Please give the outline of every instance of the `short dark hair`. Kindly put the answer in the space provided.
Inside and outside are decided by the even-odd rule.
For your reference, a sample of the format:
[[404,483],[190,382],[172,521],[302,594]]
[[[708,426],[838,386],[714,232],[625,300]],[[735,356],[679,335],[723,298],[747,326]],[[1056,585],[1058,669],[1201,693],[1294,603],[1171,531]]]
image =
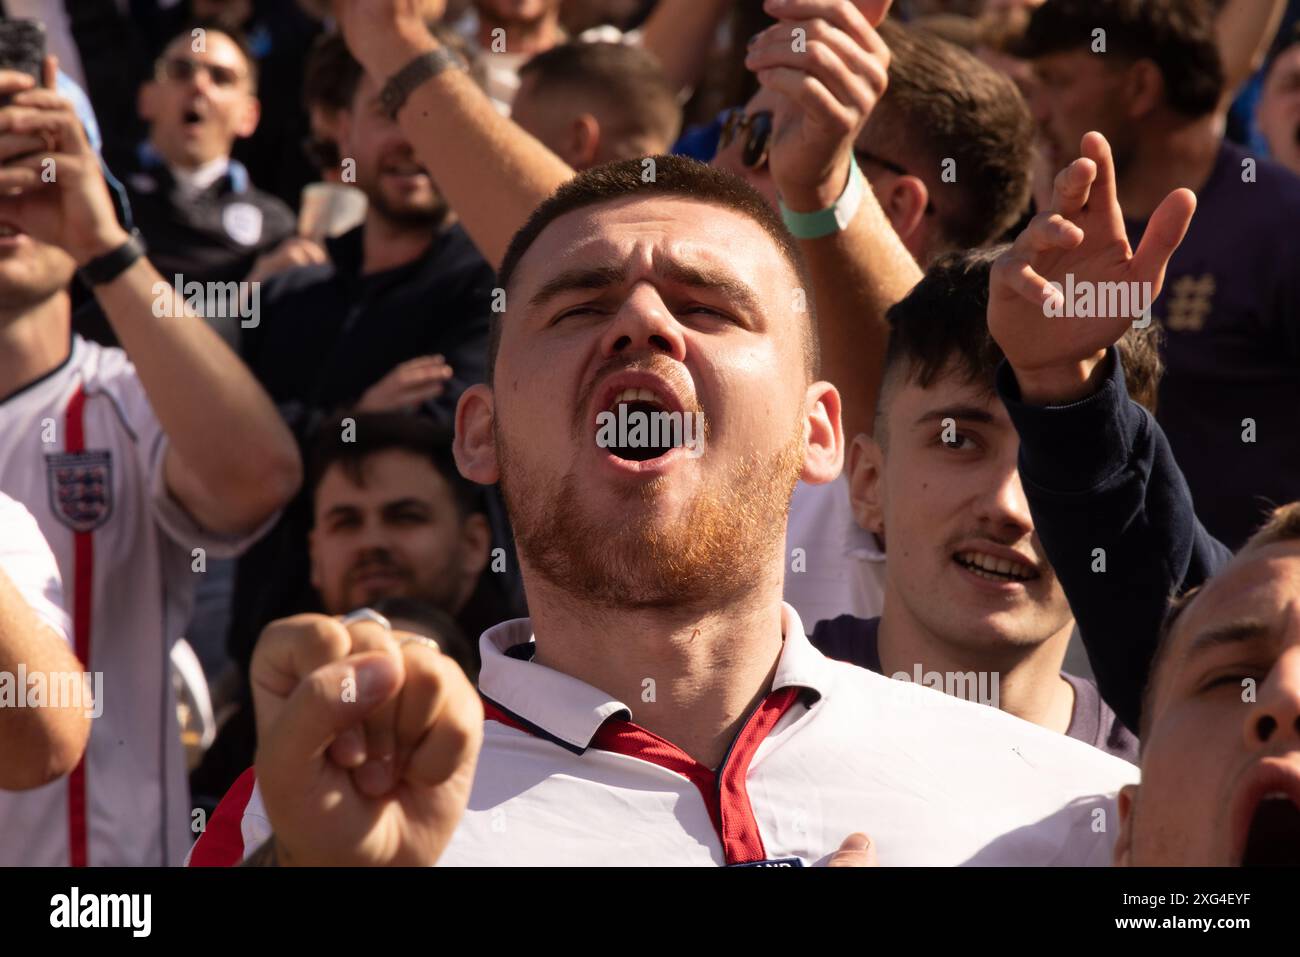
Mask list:
[[208,19],[195,19],[164,42],[158,62],[162,60],[167,48],[181,38],[192,39],[194,31],[202,30],[206,33],[219,33],[228,38],[238,49],[247,66],[251,91],[256,92],[258,87],[259,69],[246,36],[242,32],[227,25],[218,20]]
[[530,58],[519,71],[520,79],[532,78],[534,89],[578,103],[599,102],[612,125],[609,132],[616,145],[619,159],[645,154],[636,144],[650,140],[662,145],[654,153],[671,146],[680,129],[682,112],[674,90],[655,57],[642,48],[620,43],[573,41],[553,47]]
[[[899,384],[912,381],[927,389],[943,374],[957,374],[967,384],[977,385],[993,395],[997,369],[1005,355],[988,331],[987,316],[990,276],[994,262],[1007,249],[1006,245],[946,254],[934,262],[907,296],[888,310],[886,317],[890,330],[884,361],[874,431],[877,441],[885,444],[888,401]],[[1163,368],[1159,355],[1156,326],[1153,322],[1144,329],[1130,328],[1117,346],[1130,397],[1152,411]]]
[[[1159,630],[1156,645],[1149,668],[1141,705],[1139,739],[1144,741],[1150,728],[1152,708],[1160,668],[1168,656],[1174,630],[1189,607],[1204,589],[1207,582],[1171,600]],[[1238,552],[1238,556],[1281,542],[1300,541],[1300,500],[1275,508],[1267,520],[1247,541]]]
[[[969,249],[993,242],[1015,223],[1028,204],[1031,187],[1033,118],[1014,83],[965,50],[930,33],[887,19],[878,30],[891,52],[887,89],[864,128],[862,138],[871,148],[894,154],[885,156],[924,179],[934,201],[945,249]],[[956,181],[949,183],[942,178],[942,164],[949,159],[955,162]]]
[[1176,112],[1195,119],[1215,110],[1223,92],[1225,78],[1214,31],[1214,10],[1203,0],[1049,0],[1033,12],[1022,40],[1014,46],[1018,55],[1031,59],[1058,52],[1090,48],[1095,30],[1104,30],[1107,53],[1133,60],[1149,59],[1156,64],[1164,80],[1166,103]]
[[[505,253],[497,276],[501,287],[507,290],[523,256],[552,221],[570,212],[628,197],[681,197],[734,211],[758,224],[772,240],[794,272],[805,293],[804,328],[804,353],[807,375],[816,377],[819,367],[819,349],[811,280],[795,239],[759,192],[735,175],[685,157],[662,155],[655,157],[614,161],[580,172],[534,210],[527,222],[515,233]],[[492,383],[501,334],[502,313],[493,313],[489,347],[488,382]],[[653,176],[647,181],[642,174],[652,168]]]
[[355,484],[361,484],[363,463],[368,457],[390,450],[406,451],[427,460],[450,487],[461,518],[484,510],[482,488],[462,477],[456,465],[452,448],[452,430],[422,415],[390,412],[350,412],[327,419],[312,435],[306,457],[306,488],[313,502],[324,475],[334,465],[338,464]]

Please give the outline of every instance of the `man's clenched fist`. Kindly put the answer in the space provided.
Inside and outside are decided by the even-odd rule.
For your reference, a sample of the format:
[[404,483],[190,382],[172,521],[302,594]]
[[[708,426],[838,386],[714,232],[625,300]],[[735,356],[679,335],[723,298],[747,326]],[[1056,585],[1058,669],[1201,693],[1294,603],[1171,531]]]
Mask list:
[[274,830],[274,852],[280,865],[432,865],[441,854],[466,808],[482,738],[483,711],[477,693],[456,663],[425,641],[366,620],[347,625],[324,615],[300,615],[270,624],[258,642],[250,673],[258,728],[257,781]]

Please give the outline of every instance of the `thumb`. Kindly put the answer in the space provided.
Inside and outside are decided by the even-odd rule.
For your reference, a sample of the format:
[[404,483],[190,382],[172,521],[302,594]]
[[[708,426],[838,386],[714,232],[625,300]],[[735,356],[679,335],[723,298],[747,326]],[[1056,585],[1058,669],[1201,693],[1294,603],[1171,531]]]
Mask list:
[[369,652],[349,657],[322,667],[309,674],[296,688],[285,703],[260,750],[258,764],[273,768],[276,776],[289,781],[307,779],[329,745],[339,733],[362,722],[381,705],[397,693],[403,680],[403,667],[399,658],[385,652]]
[[834,867],[871,867],[878,866],[874,844],[866,834],[857,832],[848,836],[828,862],[827,866]]
[[1196,195],[1190,190],[1184,188],[1175,190],[1165,197],[1153,213],[1139,245],[1133,256],[1132,268],[1140,280],[1153,282],[1153,295],[1158,294],[1163,284],[1168,263],[1187,233],[1197,205]]

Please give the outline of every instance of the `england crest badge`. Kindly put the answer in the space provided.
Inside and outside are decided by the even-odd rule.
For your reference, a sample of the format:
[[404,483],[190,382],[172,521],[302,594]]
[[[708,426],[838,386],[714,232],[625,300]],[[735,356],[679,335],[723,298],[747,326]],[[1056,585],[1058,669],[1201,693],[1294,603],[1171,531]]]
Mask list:
[[47,482],[51,509],[57,519],[76,532],[88,532],[102,526],[112,513],[112,469],[111,452],[104,450],[90,450],[73,453],[46,454]]

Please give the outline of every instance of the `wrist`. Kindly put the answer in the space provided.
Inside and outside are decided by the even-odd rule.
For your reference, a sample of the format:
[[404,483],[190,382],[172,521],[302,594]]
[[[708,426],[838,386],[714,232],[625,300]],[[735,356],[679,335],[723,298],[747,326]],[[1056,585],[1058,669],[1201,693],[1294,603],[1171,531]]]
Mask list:
[[96,231],[74,249],[67,250],[73,257],[78,268],[83,268],[90,262],[119,248],[131,238],[129,233],[115,222],[111,225]]
[[1028,405],[1062,405],[1080,401],[1096,393],[1104,383],[1109,373],[1108,352],[1104,351],[1083,361],[1033,370],[1025,370],[1012,365],[1021,394],[1021,401]]
[[848,153],[835,162],[830,173],[815,183],[777,183],[781,198],[787,209],[797,213],[811,213],[831,207],[844,192],[850,177],[850,161]]
[[417,20],[412,24],[398,24],[384,34],[382,38],[369,46],[367,59],[361,61],[364,68],[382,83],[414,58],[441,46],[422,21]]

